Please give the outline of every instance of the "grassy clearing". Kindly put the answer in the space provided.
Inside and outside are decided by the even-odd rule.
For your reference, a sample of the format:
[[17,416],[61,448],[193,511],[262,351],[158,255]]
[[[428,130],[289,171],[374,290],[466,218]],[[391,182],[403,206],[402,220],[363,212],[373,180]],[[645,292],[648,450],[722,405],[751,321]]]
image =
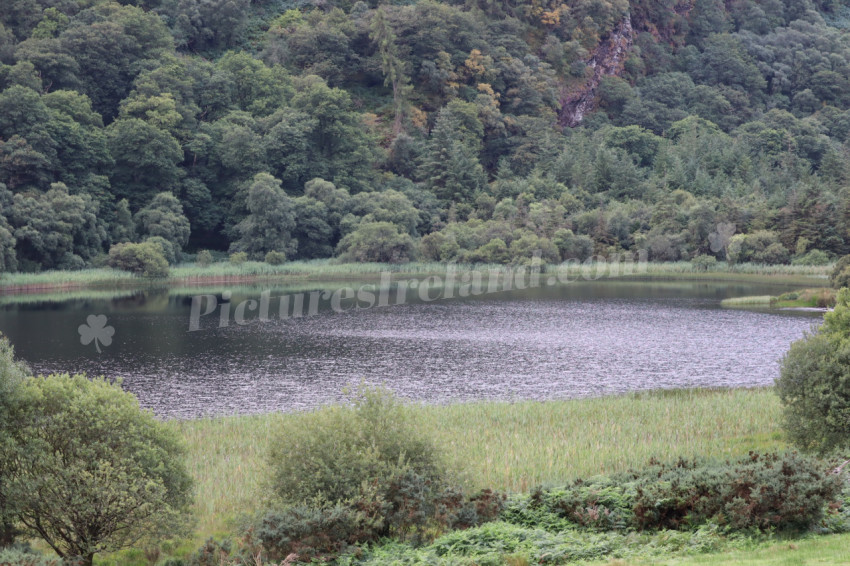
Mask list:
[[[768,450],[784,447],[779,426],[779,402],[770,389],[692,390],[659,392],[583,400],[507,403],[482,403],[416,407],[420,425],[446,449],[448,459],[461,474],[466,487],[473,489],[488,487],[511,492],[525,492],[538,485],[618,471],[645,464],[650,458],[673,459],[680,456],[729,457],[741,455],[751,450]],[[269,415],[173,421],[189,446],[189,465],[198,487],[195,509],[198,519],[197,540],[230,532],[231,523],[239,514],[257,510],[262,500],[263,461],[271,431],[281,420],[305,418],[303,414],[273,414]]]

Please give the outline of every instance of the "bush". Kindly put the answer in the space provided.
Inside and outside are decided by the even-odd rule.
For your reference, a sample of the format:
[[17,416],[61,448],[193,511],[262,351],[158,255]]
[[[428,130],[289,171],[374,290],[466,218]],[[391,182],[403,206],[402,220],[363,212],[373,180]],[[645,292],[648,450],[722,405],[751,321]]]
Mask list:
[[673,464],[650,463],[647,468],[613,476],[579,480],[561,489],[537,490],[527,498],[513,501],[502,515],[502,519],[521,526],[544,528],[557,533],[575,526],[598,531],[656,530],[663,529],[686,530],[713,523],[739,530],[776,528],[786,530],[810,528],[822,518],[827,507],[840,497],[843,481],[828,471],[823,463],[795,454],[751,454],[734,462],[698,462],[681,460]]
[[265,256],[265,262],[270,265],[279,265],[283,264],[286,260],[286,253],[279,251],[269,251]]
[[274,435],[268,459],[272,474],[271,487],[277,497],[285,504],[301,504],[320,500],[330,503],[350,501],[361,496],[364,482],[377,482],[385,487],[402,472],[415,472],[428,481],[441,484],[446,472],[433,442],[415,428],[410,410],[385,390],[362,387],[353,394],[350,405],[324,408],[299,418],[287,420]]
[[63,561],[56,558],[50,558],[35,552],[10,548],[8,549],[0,549],[0,565],[5,566],[62,566]]
[[691,263],[695,270],[705,272],[716,267],[717,261],[716,257],[709,255],[698,255],[691,260]]
[[839,259],[836,263],[830,276],[830,282],[834,289],[839,289],[845,287],[850,287],[850,255],[846,255]]
[[830,256],[825,252],[817,249],[813,249],[803,255],[799,255],[792,260],[792,265],[805,266],[822,266],[830,264]]
[[326,561],[343,552],[352,551],[354,545],[376,540],[382,520],[364,511],[354,509],[348,505],[337,504],[320,508],[299,504],[283,511],[271,512],[264,516],[255,530],[255,534],[271,560],[279,562],[295,552],[300,562],[309,562],[313,560]]
[[838,293],[835,310],[824,315],[824,323],[817,331],[792,344],[782,361],[780,375],[776,382],[776,390],[783,405],[786,431],[790,440],[803,450],[825,453],[835,449],[850,446],[850,392],[850,296],[850,289],[841,289]]
[[385,390],[362,387],[353,395],[351,405],[324,408],[307,415],[287,420],[274,435],[269,456],[269,467],[272,473],[270,488],[285,510],[267,513],[254,529],[265,550],[279,560],[294,552],[300,560],[321,559],[347,550],[349,546],[393,536],[403,540],[419,541],[432,528],[473,526],[498,516],[503,500],[501,495],[486,490],[468,499],[450,485],[447,471],[432,441],[417,430],[410,411]]
[[339,243],[337,249],[338,254],[345,260],[359,262],[372,262],[403,263],[411,260],[415,250],[415,245],[411,236],[402,230],[400,226],[389,222],[363,222],[352,232],[343,237]]
[[207,267],[213,263],[213,258],[211,253],[207,250],[200,250],[197,255],[195,262],[198,266],[203,267]]
[[835,501],[841,493],[842,479],[826,471],[824,464],[794,453],[761,455],[751,452],[749,456],[732,463],[700,464],[681,460],[673,466],[654,465],[637,477],[637,493],[633,504],[634,524],[638,529],[689,528],[712,522],[742,530],[751,528],[789,530],[805,530],[817,523],[823,516],[827,505]]
[[159,249],[169,265],[172,265],[178,261],[179,257],[179,250],[176,250],[174,244],[173,244],[161,236],[152,236],[145,239],[145,243],[150,243],[156,245]]
[[130,272],[143,277],[154,278],[160,278],[167,277],[169,272],[168,263],[158,246],[149,242],[139,244],[133,243],[116,244],[110,248],[108,266]]
[[229,259],[230,263],[234,265],[239,266],[243,265],[247,260],[247,252],[237,252],[230,255]]
[[14,502],[17,517],[30,535],[40,537],[63,558],[79,557],[84,565],[91,566],[94,553],[114,551],[134,544],[143,537],[180,535],[188,524],[192,482],[183,462],[183,449],[173,429],[140,408],[135,397],[103,379],[89,380],[84,376],[67,374],[27,379],[22,386],[25,408],[16,428],[17,445],[12,452],[12,466],[4,489],[9,499]]
[[12,469],[10,465],[16,445],[15,439],[19,429],[18,417],[22,406],[22,386],[30,370],[22,363],[14,360],[14,350],[5,337],[0,334],[0,548],[7,547],[14,543],[17,533],[14,502],[6,496],[5,487]]

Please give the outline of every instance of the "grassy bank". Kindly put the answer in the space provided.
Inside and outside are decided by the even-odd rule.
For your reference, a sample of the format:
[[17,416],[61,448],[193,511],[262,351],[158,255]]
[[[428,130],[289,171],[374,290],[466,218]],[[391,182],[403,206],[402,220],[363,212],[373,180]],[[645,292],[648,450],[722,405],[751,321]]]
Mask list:
[[[463,475],[463,481],[468,489],[493,488],[510,492],[524,492],[540,484],[552,484],[644,465],[650,458],[673,459],[682,456],[731,457],[745,454],[751,450],[769,450],[784,446],[779,425],[779,405],[775,395],[768,389],[744,390],[696,390],[661,392],[582,400],[508,403],[481,403],[417,407],[418,424],[446,450],[449,460]],[[263,461],[271,431],[281,420],[304,418],[299,413],[173,421],[189,445],[190,467],[199,485],[195,511],[198,518],[197,540],[231,532],[231,522],[241,513],[257,510],[262,500]]]
[[[366,263],[338,263],[332,260],[291,261],[275,266],[260,262],[249,262],[239,265],[220,262],[204,267],[193,264],[181,264],[171,267],[169,278],[154,280],[141,278],[129,273],[108,268],[90,269],[75,271],[50,271],[38,273],[0,273],[0,293],[32,293],[87,288],[138,288],[167,285],[172,286],[221,285],[260,282],[327,281],[362,281],[377,280],[382,273],[389,272],[395,278],[444,274],[448,266],[442,263],[416,262],[400,264]],[[574,281],[616,278],[639,279],[668,279],[765,283],[788,285],[812,285],[824,282],[832,266],[807,266],[740,264],[731,268],[722,262],[710,271],[699,270],[689,262],[650,263],[641,265],[610,264],[601,262],[594,264],[548,266],[544,268],[547,273],[558,274],[561,279]],[[506,269],[504,265],[453,265],[457,271],[472,270]]]
[[776,296],[756,296],[725,299],[720,304],[725,307],[753,307],[776,308],[831,308],[835,306],[837,294],[835,289],[820,287],[791,292]]

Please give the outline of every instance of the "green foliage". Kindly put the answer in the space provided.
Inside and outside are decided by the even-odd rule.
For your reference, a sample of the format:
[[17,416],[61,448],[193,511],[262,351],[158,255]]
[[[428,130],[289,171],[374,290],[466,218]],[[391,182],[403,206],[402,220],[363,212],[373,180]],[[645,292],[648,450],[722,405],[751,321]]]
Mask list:
[[[332,0],[319,11],[279,2],[236,0],[88,0],[84,3],[17,0],[0,15],[0,179],[10,194],[0,198],[0,272],[88,267],[112,244],[137,241],[131,213],[137,213],[141,238],[160,236],[181,250],[246,251],[253,260],[277,250],[292,259],[381,255],[338,245],[360,225],[386,221],[398,225],[430,259],[452,261],[526,262],[532,235],[553,261],[648,249],[653,260],[680,260],[711,254],[732,262],[779,263],[818,264],[850,252],[847,221],[849,168],[842,149],[850,137],[850,56],[844,9],[831,4],[698,1],[685,10],[671,4],[606,0],[537,1],[528,5],[484,1],[371,4]],[[333,185],[332,195],[309,190],[315,180]],[[250,192],[260,175],[271,175],[270,188]],[[615,70],[597,82],[590,68]],[[500,224],[459,228],[455,225],[474,221]],[[393,262],[410,256],[406,240]],[[160,202],[162,192],[171,193],[179,204]],[[67,188],[67,197],[50,191],[58,182]],[[579,101],[599,102],[599,109],[578,107]],[[560,126],[583,117],[573,129]]]
[[160,237],[169,242],[173,248],[173,254],[178,258],[181,251],[188,241],[190,230],[189,220],[184,216],[182,206],[177,198],[173,194],[166,192],[157,194],[145,207],[136,214],[135,219],[140,234],[150,237]]
[[785,427],[790,439],[803,450],[821,452],[827,452],[850,445],[850,420],[846,417],[850,409],[850,378],[850,290],[844,288],[839,291],[834,311],[825,314],[823,327],[793,344],[782,360],[781,373],[776,382],[776,389],[784,407]]
[[804,531],[817,524],[823,516],[828,505],[836,501],[842,489],[842,480],[830,472],[823,463],[791,453],[781,454],[752,454],[733,463],[704,466],[682,461],[672,466],[656,465],[637,476],[636,494],[633,505],[634,523],[638,528],[686,528],[714,521],[737,530],[744,530],[754,528]]
[[9,496],[6,485],[9,481],[12,468],[10,464],[15,446],[14,440],[19,425],[20,411],[22,407],[23,397],[21,389],[25,379],[29,374],[29,369],[21,362],[15,360],[13,349],[5,336],[0,335],[0,549],[10,546],[18,533],[15,516],[17,509],[17,501]]
[[691,262],[695,269],[699,271],[708,271],[716,267],[717,261],[716,257],[708,255],[700,255],[693,258]]
[[26,551],[13,548],[5,549],[0,548],[0,564],[11,566],[63,566],[62,559],[47,557],[32,551]]
[[213,263],[213,257],[209,250],[200,250],[196,256],[196,264],[201,267],[207,267]]
[[110,248],[107,264],[111,267],[133,273],[148,278],[160,278],[167,277],[169,272],[168,262],[157,244],[149,242],[139,244],[131,243],[116,244]]
[[839,289],[845,287],[850,287],[850,260],[850,255],[847,255],[840,258],[836,263],[830,275],[830,282],[834,288]]
[[155,245],[160,251],[162,255],[167,261],[168,265],[172,265],[176,262],[178,257],[173,244],[161,236],[152,236],[145,239],[145,243],[149,243]]
[[818,523],[830,505],[836,502],[842,489],[842,480],[830,473],[825,463],[790,453],[752,454],[732,462],[701,462],[680,460],[672,465],[652,461],[648,467],[628,473],[577,481],[563,488],[534,491],[529,497],[513,500],[502,514],[503,520],[519,525],[557,531],[576,527],[603,531],[620,530],[694,529],[712,523],[735,530],[772,529],[804,531]]
[[791,260],[792,265],[819,266],[827,265],[831,262],[831,258],[827,253],[817,249],[813,249]]
[[293,251],[291,240],[291,233],[296,226],[293,201],[281,190],[281,181],[266,173],[257,173],[249,189],[247,203],[249,215],[236,226],[235,231],[241,236],[232,246],[232,250],[246,252],[251,259],[261,259],[269,252],[280,252]]
[[237,266],[241,266],[247,261],[248,257],[246,252],[237,252],[229,255],[229,261],[231,265]]
[[254,532],[272,557],[282,559],[294,552],[304,559],[325,558],[345,551],[349,546],[377,540],[385,536],[419,539],[429,525],[472,526],[494,518],[501,509],[501,497],[488,491],[469,498],[449,488],[449,476],[435,444],[418,430],[409,409],[384,390],[362,387],[352,395],[351,405],[324,408],[297,422],[285,422],[275,433],[269,454],[270,488],[278,501],[286,506],[283,511],[273,511],[264,515]]
[[29,534],[41,538],[63,558],[79,557],[90,566],[94,554],[112,551],[136,544],[145,538],[182,533],[187,525],[187,509],[191,499],[192,482],[183,462],[183,449],[172,429],[154,418],[151,412],[141,410],[135,397],[121,389],[120,384],[68,374],[27,379],[22,387],[26,404],[14,437],[18,443],[11,452],[10,479],[4,488],[9,498],[16,502],[16,516]]
[[269,467],[271,471],[271,489],[281,501],[291,504],[321,500],[333,503],[349,500],[360,495],[365,481],[388,481],[400,472],[409,470],[437,483],[442,482],[444,471],[436,447],[422,434],[416,430],[410,410],[386,391],[364,387],[353,393],[350,405],[331,407],[314,412],[309,420],[297,423],[285,423],[275,434],[269,455]]
[[340,241],[337,248],[338,253],[343,259],[360,262],[374,262],[397,263],[411,260],[415,249],[413,239],[407,234],[402,231],[398,225],[388,222],[364,222]]
[[264,259],[265,263],[272,265],[280,265],[286,262],[286,254],[282,252],[276,251],[270,251],[266,253]]

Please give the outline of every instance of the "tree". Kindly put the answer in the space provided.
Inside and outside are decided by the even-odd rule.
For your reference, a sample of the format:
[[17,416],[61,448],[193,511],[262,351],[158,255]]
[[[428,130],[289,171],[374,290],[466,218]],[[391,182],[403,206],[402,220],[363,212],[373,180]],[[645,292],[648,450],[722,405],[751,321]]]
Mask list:
[[794,343],[782,361],[780,377],[776,381],[777,392],[783,405],[786,432],[791,440],[803,450],[825,453],[833,450],[850,446],[850,354],[850,290],[844,288],[839,291],[835,310],[824,315],[824,323],[817,331]]
[[190,223],[183,213],[183,208],[179,201],[172,193],[163,192],[156,195],[148,205],[136,214],[135,219],[140,234],[151,237],[156,236],[162,237],[174,246],[177,255],[188,242],[190,231]]
[[400,56],[395,34],[383,8],[379,8],[375,12],[370,28],[370,39],[377,45],[381,60],[381,68],[385,78],[384,86],[392,86],[395,118],[394,117],[393,132],[397,136],[402,130],[402,124],[406,103],[406,99],[411,89],[409,85],[410,80],[405,71],[405,61]]
[[349,261],[399,263],[409,261],[413,256],[415,247],[413,239],[398,226],[389,222],[364,222],[342,239],[337,247],[337,251],[340,257]]
[[5,492],[17,504],[16,515],[28,533],[41,538],[62,558],[80,557],[84,566],[91,566],[95,554],[129,547],[148,537],[179,534],[186,531],[192,484],[184,462],[184,450],[174,430],[139,407],[136,397],[122,390],[119,383],[111,383],[102,378],[90,380],[84,376],[66,374],[27,379],[22,386],[26,404],[15,435],[19,442],[11,453],[11,473]]
[[16,502],[8,497],[7,485],[11,471],[10,464],[19,424],[16,420],[20,409],[22,399],[21,388],[25,379],[29,374],[29,369],[24,363],[14,360],[14,351],[7,338],[0,333],[0,550],[12,544],[18,531],[16,527]]
[[267,173],[257,173],[249,189],[247,203],[249,215],[236,225],[234,229],[239,238],[231,247],[233,251],[244,251],[254,259],[262,260],[268,251],[293,252],[292,233],[296,227],[295,212],[295,203],[282,189],[280,180]]
[[128,199],[132,209],[137,210],[158,191],[177,187],[181,173],[177,165],[183,158],[183,153],[179,143],[167,132],[137,118],[115,120],[106,130],[111,153],[115,160],[111,180],[116,196]]
[[107,236],[103,220],[99,218],[99,204],[88,195],[72,195],[63,183],[54,183],[46,193],[31,192],[24,194],[16,194],[10,210],[9,223],[14,229],[17,260],[22,266],[31,270],[42,268],[77,269],[84,266],[85,262],[102,252]]
[[439,198],[449,202],[463,202],[468,200],[486,184],[486,176],[476,153],[481,144],[481,122],[464,123],[463,115],[448,106],[440,112],[428,143],[427,148],[418,172],[419,177],[424,180],[426,184]]

